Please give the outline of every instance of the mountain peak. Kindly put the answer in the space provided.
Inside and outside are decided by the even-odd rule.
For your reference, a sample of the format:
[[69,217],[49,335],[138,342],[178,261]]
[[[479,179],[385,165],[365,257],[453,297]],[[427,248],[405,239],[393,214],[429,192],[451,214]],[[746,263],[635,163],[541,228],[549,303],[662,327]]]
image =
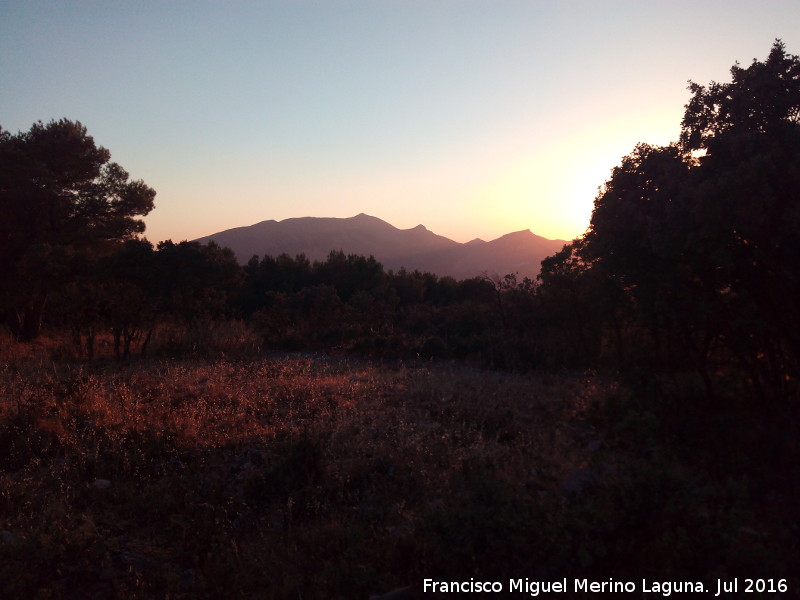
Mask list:
[[213,234],[196,240],[203,243],[212,240],[233,250],[240,262],[244,263],[252,257],[304,254],[309,260],[325,260],[332,250],[340,250],[346,253],[374,257],[388,270],[397,270],[402,267],[461,279],[478,276],[485,272],[503,274],[515,272],[527,276],[534,276],[538,273],[540,260],[560,250],[565,242],[544,239],[532,233],[529,229],[508,234],[490,242],[478,239],[462,244],[430,231],[422,223],[410,229],[400,229],[383,220],[362,212],[350,218],[297,218],[280,221],[270,220]]
[[334,220],[342,223],[346,223],[351,226],[371,228],[390,229],[396,229],[394,226],[379,218],[362,212],[353,217]]

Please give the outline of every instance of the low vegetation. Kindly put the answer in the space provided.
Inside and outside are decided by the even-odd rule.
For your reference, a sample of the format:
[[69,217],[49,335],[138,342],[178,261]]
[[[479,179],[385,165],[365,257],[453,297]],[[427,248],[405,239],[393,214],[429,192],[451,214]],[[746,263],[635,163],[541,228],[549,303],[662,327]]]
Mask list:
[[[365,360],[300,353],[258,357],[157,359],[141,362],[51,360],[59,344],[53,343],[6,360],[0,378],[0,594],[5,598],[191,598],[350,599],[430,578],[672,578],[706,580],[757,573],[784,578],[796,567],[798,461],[797,437],[772,438],[759,431],[745,436],[709,421],[704,431],[683,432],[692,451],[682,452],[664,436],[658,416],[616,382],[591,372],[517,375],[442,363]],[[714,439],[723,432],[754,445],[717,463],[730,439]]]

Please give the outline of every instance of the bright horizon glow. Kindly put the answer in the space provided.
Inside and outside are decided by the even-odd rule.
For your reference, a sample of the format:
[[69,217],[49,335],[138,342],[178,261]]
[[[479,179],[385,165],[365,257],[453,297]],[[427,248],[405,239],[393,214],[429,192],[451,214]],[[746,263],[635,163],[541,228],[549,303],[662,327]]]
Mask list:
[[145,220],[150,241],[193,239],[226,229],[294,217],[349,217],[364,212],[404,229],[423,224],[432,231],[461,242],[529,229],[540,236],[570,240],[586,231],[597,190],[636,143],[664,144],[677,140],[689,78],[701,84],[728,80],[731,65],[765,59],[775,38],[782,38],[790,53],[800,53],[800,2],[637,2],[446,0],[434,3],[411,0],[313,2],[305,0],[252,3],[184,2],[56,3],[32,0],[0,3],[0,125],[13,133],[28,130],[34,121],[67,118],[81,121],[98,144],[110,149],[113,160],[157,190],[156,208]]

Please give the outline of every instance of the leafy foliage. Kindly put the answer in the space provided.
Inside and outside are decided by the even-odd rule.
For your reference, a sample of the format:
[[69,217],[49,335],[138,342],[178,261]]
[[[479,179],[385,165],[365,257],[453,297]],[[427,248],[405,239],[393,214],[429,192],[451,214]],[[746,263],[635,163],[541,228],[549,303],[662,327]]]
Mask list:
[[105,148],[97,146],[80,123],[64,119],[46,124],[36,122],[28,132],[12,135],[0,129],[0,210],[4,216],[0,239],[0,270],[3,284],[0,299],[9,324],[18,338],[30,340],[38,335],[48,295],[72,277],[74,266],[107,249],[111,243],[128,238],[144,230],[144,224],[134,217],[146,215],[152,209],[155,192],[140,181],[128,181],[128,173],[115,163],[109,162],[110,154]]
[[704,381],[709,398],[715,394],[713,376],[729,369],[745,377],[758,397],[777,399],[796,394],[800,371],[798,337],[800,288],[796,266],[800,257],[800,145],[800,58],[786,54],[782,43],[776,42],[765,63],[755,61],[746,69],[734,65],[731,84],[690,85],[693,96],[686,107],[680,143],[662,148],[640,145],[614,171],[596,201],[591,226],[581,242],[581,257],[613,284],[628,320],[627,329],[640,328],[646,338],[631,340],[647,349],[639,356],[659,368],[696,371]]

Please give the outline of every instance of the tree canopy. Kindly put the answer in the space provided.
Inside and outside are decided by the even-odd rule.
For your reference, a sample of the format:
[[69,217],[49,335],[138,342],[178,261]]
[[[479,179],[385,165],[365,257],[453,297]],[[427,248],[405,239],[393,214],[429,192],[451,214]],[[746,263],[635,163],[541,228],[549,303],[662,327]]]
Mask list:
[[787,54],[783,43],[776,40],[765,62],[754,61],[747,69],[734,64],[731,83],[690,84],[691,98],[686,106],[679,142],[662,148],[641,144],[615,168],[596,200],[590,227],[580,244],[580,256],[613,283],[627,301],[626,313],[635,330],[648,332],[643,352],[638,355],[664,367],[697,369],[712,394],[712,362],[739,365],[761,395],[781,395],[796,383],[800,353],[800,283],[797,268],[800,263],[800,58]]
[[138,217],[148,214],[153,208],[155,191],[139,180],[129,181],[129,174],[116,163],[110,162],[110,152],[97,144],[80,122],[62,119],[47,123],[37,122],[27,131],[14,135],[0,129],[0,209],[4,217],[0,232],[0,265],[2,288],[0,302],[12,331],[21,339],[31,339],[38,334],[49,292],[68,276],[71,268],[88,254],[107,251],[115,243],[144,232],[144,224]]

